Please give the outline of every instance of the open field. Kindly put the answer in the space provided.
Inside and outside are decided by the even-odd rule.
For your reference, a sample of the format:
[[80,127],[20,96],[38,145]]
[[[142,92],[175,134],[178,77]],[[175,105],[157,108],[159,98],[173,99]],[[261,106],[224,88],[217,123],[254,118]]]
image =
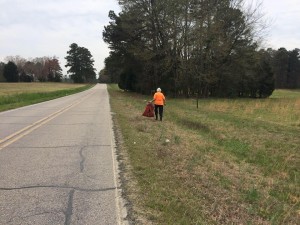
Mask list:
[[55,83],[40,83],[35,82],[31,83],[0,83],[0,111],[2,111],[19,107],[36,103],[64,96],[78,92],[82,91],[91,87],[93,85],[79,84]]
[[147,101],[151,100],[152,96],[144,96],[119,90],[115,85],[110,85],[109,90],[111,98],[112,111],[116,113],[114,119],[122,135],[118,137],[120,157],[124,173],[125,187],[128,199],[133,203],[133,218],[139,224],[272,224],[299,224],[300,216],[300,91],[277,90],[270,99],[202,99],[198,110],[194,99],[167,99],[164,122],[157,122],[152,118],[141,117]]

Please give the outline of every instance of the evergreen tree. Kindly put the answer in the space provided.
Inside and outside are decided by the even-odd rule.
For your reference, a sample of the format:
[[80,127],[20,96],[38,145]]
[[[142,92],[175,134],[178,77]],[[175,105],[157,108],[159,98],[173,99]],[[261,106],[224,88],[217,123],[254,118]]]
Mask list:
[[300,82],[299,84],[300,78],[300,62],[299,58],[300,58],[299,52],[300,54],[300,49],[295,49],[291,51],[289,51],[289,61],[288,65],[287,82],[287,88],[292,88],[292,89],[296,88],[300,88]]
[[67,61],[66,67],[70,67],[70,68],[67,72],[71,74],[71,79],[76,83],[90,82],[95,80],[96,79],[96,75],[94,67],[94,61],[91,54],[89,50],[83,47],[79,47],[76,43],[74,43],[70,45],[70,50],[66,53],[68,54],[65,58]]
[[5,64],[6,63],[0,62],[0,82],[4,82],[6,80],[3,74]]
[[286,88],[287,86],[288,67],[289,61],[289,56],[288,51],[284,48],[280,48],[275,54],[273,61],[273,67],[275,79],[275,87],[278,88]]
[[3,74],[7,82],[18,82],[19,80],[19,74],[18,69],[15,63],[14,63],[10,61],[4,66],[4,69]]
[[28,74],[27,75],[24,71],[22,72],[21,73],[19,78],[20,82],[33,82],[33,76]]

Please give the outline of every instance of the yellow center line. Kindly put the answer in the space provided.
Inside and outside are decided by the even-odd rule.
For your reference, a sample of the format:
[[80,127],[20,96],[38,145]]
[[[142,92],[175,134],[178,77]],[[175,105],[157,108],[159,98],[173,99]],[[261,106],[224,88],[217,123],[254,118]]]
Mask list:
[[18,131],[8,136],[1,140],[0,141],[0,150],[1,150],[6,147],[13,143],[32,132],[33,131],[57,117],[68,110],[74,107],[83,101],[95,92],[92,92],[83,97],[77,101],[53,113],[44,118],[41,119],[26,127],[25,127]]

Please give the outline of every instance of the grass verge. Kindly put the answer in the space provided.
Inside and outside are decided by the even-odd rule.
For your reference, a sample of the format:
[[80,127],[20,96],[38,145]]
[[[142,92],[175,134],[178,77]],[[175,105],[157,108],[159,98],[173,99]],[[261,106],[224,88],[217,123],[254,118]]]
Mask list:
[[14,84],[8,83],[0,83],[0,111],[3,111],[20,107],[41,102],[61,97],[83,91],[89,89],[94,85],[84,85],[82,84],[78,85],[70,84],[48,83],[29,83],[31,84],[23,83],[18,83]]
[[[121,131],[123,139],[121,143],[123,154],[128,156],[125,169],[130,171],[128,181],[125,186],[129,201],[133,202],[133,211],[137,224],[276,224],[298,224],[300,220],[300,156],[299,152],[300,140],[300,94],[291,98],[281,98],[282,93],[277,94],[276,98],[259,100],[243,99],[230,100],[222,99],[202,100],[198,110],[194,99],[168,99],[163,122],[156,122],[151,118],[146,118],[141,116],[147,102],[152,96],[144,96],[119,90],[115,85],[110,85],[109,90],[112,108],[117,125]],[[134,180],[135,184],[130,184],[130,180]]]

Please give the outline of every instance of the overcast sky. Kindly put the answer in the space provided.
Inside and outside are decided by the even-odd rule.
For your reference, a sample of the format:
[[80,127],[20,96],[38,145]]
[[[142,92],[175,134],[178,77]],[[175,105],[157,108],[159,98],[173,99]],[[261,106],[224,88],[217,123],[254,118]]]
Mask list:
[[[0,0],[0,61],[4,61],[5,56],[14,56],[18,55],[27,59],[32,58],[46,56],[55,56],[59,58],[64,74],[66,73],[65,63],[64,59],[71,43],[76,43],[80,46],[89,49],[95,61],[95,67],[98,73],[104,66],[104,59],[108,56],[109,52],[108,46],[102,41],[102,32],[105,25],[108,25],[109,20],[108,15],[109,10],[120,11],[117,0]],[[263,0],[263,5],[262,9],[265,14],[267,19],[271,21],[271,26],[265,43],[266,47],[270,47],[277,49],[282,46],[290,50],[296,48],[300,48],[300,0]]]

